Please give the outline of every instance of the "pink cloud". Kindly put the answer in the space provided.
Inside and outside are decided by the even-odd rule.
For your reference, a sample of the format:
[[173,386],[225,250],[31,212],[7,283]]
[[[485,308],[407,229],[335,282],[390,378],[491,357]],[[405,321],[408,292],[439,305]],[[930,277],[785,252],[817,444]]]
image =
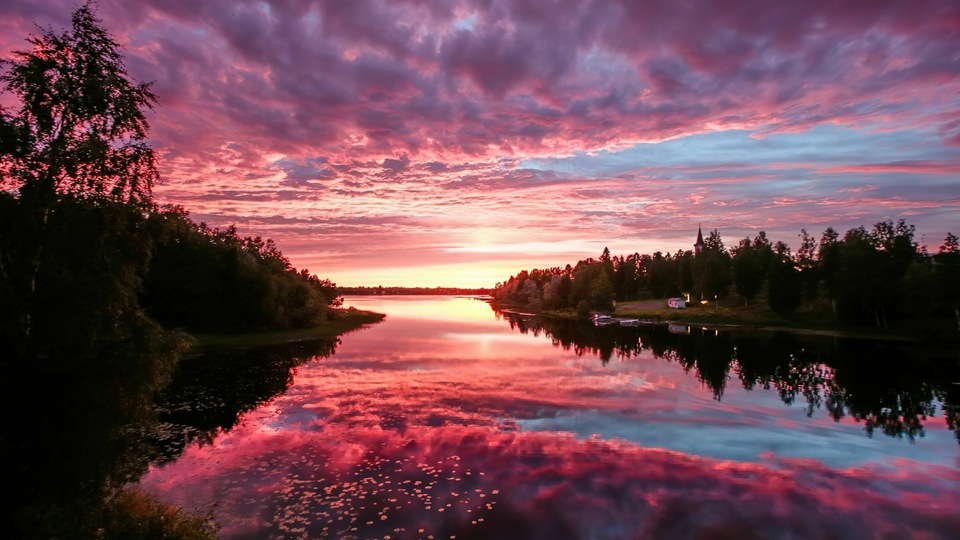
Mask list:
[[824,172],[835,173],[860,172],[883,173],[895,173],[899,172],[914,173],[955,174],[960,173],[960,162],[952,161],[926,161],[909,160],[884,163],[869,163],[826,168]]
[[[154,82],[161,106],[150,118],[165,180],[156,193],[165,202],[180,202],[216,224],[253,224],[250,234],[274,235],[279,242],[306,245],[306,228],[295,234],[271,223],[270,215],[357,218],[373,214],[439,216],[449,229],[431,229],[429,217],[418,217],[418,225],[371,242],[417,245],[429,232],[457,243],[470,242],[471,231],[448,224],[464,212],[510,228],[516,220],[547,241],[598,230],[566,223],[596,224],[583,208],[616,209],[619,200],[658,199],[640,219],[659,220],[665,208],[677,211],[660,238],[664,248],[704,218],[742,230],[756,222],[748,210],[736,215],[716,212],[738,200],[816,200],[820,194],[790,193],[796,174],[817,175],[826,182],[835,173],[951,173],[960,157],[939,147],[957,148],[956,95],[960,94],[959,9],[955,2],[835,2],[812,10],[807,2],[740,2],[735,6],[702,1],[669,3],[621,1],[498,2],[433,0],[330,2],[162,2],[101,0],[100,15],[125,48],[131,75]],[[628,185],[588,167],[576,174],[523,170],[524,161],[629,149],[638,141],[655,142],[730,129],[747,130],[760,138],[777,133],[802,134],[821,125],[843,126],[856,132],[917,131],[936,133],[937,155],[926,158],[890,156],[868,161],[787,163],[756,171],[745,148],[744,164],[712,164],[686,170],[643,170]],[[74,3],[11,1],[0,6],[0,56],[22,47],[33,22],[63,28]],[[332,252],[359,254],[374,230],[322,240],[336,244]],[[900,190],[904,212],[917,212],[943,197],[915,198]],[[808,203],[790,225],[808,226],[826,217]],[[607,242],[626,243],[631,236],[614,210],[606,221],[619,221]],[[297,249],[294,263],[332,262]],[[878,203],[868,220],[885,219],[892,205]],[[354,284],[345,265],[333,277],[341,283]],[[841,188],[874,182],[857,176]],[[762,220],[783,223],[782,214],[768,213]],[[745,183],[770,196],[742,193]],[[928,218],[935,231],[946,226],[941,218]]]
[[[374,159],[429,147],[426,139],[439,138],[446,155],[550,150],[544,138],[562,139],[581,147],[602,146],[623,139],[652,139],[704,131],[709,120],[725,117],[758,127],[769,125],[792,129],[822,121],[847,122],[890,106],[892,118],[909,119],[911,112],[897,110],[907,97],[942,102],[942,98],[922,90],[957,83],[949,21],[957,19],[956,8],[936,0],[906,11],[897,2],[879,3],[866,12],[854,2],[811,11],[801,3],[779,5],[775,11],[761,5],[728,9],[710,3],[656,7],[642,4],[547,7],[510,2],[489,7],[464,1],[454,8],[419,2],[298,5],[222,2],[193,7],[185,3],[149,7],[137,3],[105,4],[101,10],[107,22],[122,22],[114,31],[127,41],[140,78],[157,79],[162,98],[201,112],[214,133],[193,132],[191,137],[225,138],[225,130],[255,142],[260,151],[318,148],[334,158],[373,153]],[[591,54],[605,61],[603,54],[633,61],[600,80],[592,75]],[[50,19],[49,14],[16,5],[6,13],[15,20]],[[457,9],[477,18],[471,29],[454,27]],[[373,148],[348,144],[355,133],[380,142]],[[161,139],[175,123],[160,115],[156,123]],[[155,77],[173,70],[189,69],[189,76]],[[197,108],[196,97],[209,102],[210,107]]]

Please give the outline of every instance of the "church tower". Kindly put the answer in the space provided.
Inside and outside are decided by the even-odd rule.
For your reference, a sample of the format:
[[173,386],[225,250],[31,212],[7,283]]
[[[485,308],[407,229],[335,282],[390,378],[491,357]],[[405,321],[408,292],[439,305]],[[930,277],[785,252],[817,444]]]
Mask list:
[[698,225],[698,233],[696,241],[694,245],[694,250],[696,256],[701,253],[705,245],[702,234],[702,229],[699,223]]

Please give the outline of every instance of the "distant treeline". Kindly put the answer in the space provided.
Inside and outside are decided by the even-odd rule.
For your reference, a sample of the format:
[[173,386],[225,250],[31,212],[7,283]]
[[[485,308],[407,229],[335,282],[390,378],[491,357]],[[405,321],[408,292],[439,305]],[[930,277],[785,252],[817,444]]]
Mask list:
[[373,287],[361,286],[359,287],[340,287],[337,289],[341,295],[491,295],[494,290],[489,288],[427,287],[385,287],[381,286]]
[[950,233],[934,254],[914,241],[915,227],[902,220],[878,222],[869,232],[863,226],[848,230],[842,237],[831,227],[825,230],[818,241],[802,230],[799,248],[795,254],[783,241],[771,242],[762,230],[755,238],[742,238],[734,248],[726,249],[718,231],[711,232],[698,252],[680,249],[674,254],[657,252],[651,255],[612,256],[606,248],[599,259],[589,258],[570,266],[524,271],[497,285],[494,295],[497,302],[535,310],[576,310],[581,313],[612,310],[615,301],[661,298],[688,294],[693,301],[727,298],[733,293],[746,304],[763,297],[776,314],[790,316],[799,310],[828,313],[841,323],[870,325],[885,328],[894,321],[940,321],[934,324],[956,331],[960,298],[960,250],[956,236]]

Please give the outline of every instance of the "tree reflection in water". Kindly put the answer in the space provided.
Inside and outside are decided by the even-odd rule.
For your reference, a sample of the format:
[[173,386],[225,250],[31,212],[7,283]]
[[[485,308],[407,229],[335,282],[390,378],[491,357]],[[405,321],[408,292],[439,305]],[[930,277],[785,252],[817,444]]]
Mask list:
[[[64,374],[48,369],[35,385],[13,383],[24,379],[11,378],[3,383],[4,397],[18,408],[11,411],[4,434],[2,462],[4,480],[3,501],[6,516],[0,529],[17,537],[111,537],[121,525],[110,521],[112,515],[105,515],[104,499],[118,494],[121,487],[142,477],[151,462],[174,460],[191,441],[210,442],[214,436],[235,426],[240,416],[283,393],[291,383],[297,366],[311,359],[332,355],[340,338],[297,343],[244,352],[212,353],[183,360],[177,373],[151,409],[148,399],[143,404],[131,403],[130,392],[121,391],[133,387],[126,373],[102,371]],[[113,529],[98,533],[95,529],[111,522]]]
[[240,420],[243,414],[269,402],[273,398],[284,393],[293,382],[297,366],[313,359],[330,357],[340,343],[340,338],[324,340],[305,341],[243,351],[210,352],[197,357],[184,360],[170,384],[158,399],[156,408],[158,428],[154,433],[154,446],[159,451],[158,460],[163,463],[177,458],[186,446],[194,442],[202,445],[211,443],[219,433],[230,431]]
[[[803,538],[951,538],[957,529],[955,456],[957,447],[941,418],[925,421],[926,439],[910,445],[907,434],[919,437],[922,429],[904,427],[903,439],[862,437],[867,420],[882,433],[880,412],[889,390],[903,402],[941,403],[914,388],[937,388],[955,374],[948,369],[930,371],[905,344],[854,342],[850,352],[833,339],[806,339],[788,334],[704,331],[683,327],[599,328],[571,323],[552,325],[516,318],[513,330],[479,301],[460,299],[382,299],[388,322],[346,339],[332,358],[298,365],[302,359],[325,351],[254,352],[233,358],[208,356],[194,367],[205,375],[184,371],[164,401],[167,461],[141,478],[141,489],[162,501],[213,515],[224,538],[523,538],[760,538],[773,536]],[[886,374],[892,366],[909,365],[916,375]],[[860,388],[888,384],[868,395]],[[893,363],[899,353],[913,364]]]
[[836,422],[848,416],[864,424],[868,437],[878,431],[889,436],[913,440],[924,435],[923,421],[937,413],[939,403],[948,425],[960,441],[960,384],[960,369],[954,352],[904,342],[804,335],[780,331],[750,331],[739,329],[717,329],[680,325],[653,324],[634,327],[607,326],[598,328],[584,321],[550,320],[498,311],[511,328],[523,334],[544,335],[556,346],[581,356],[596,355],[605,364],[614,359],[623,361],[648,351],[658,358],[677,363],[713,392],[714,399],[721,401],[728,384],[737,378],[746,390],[759,388],[776,391],[784,403],[790,405],[803,400],[808,418],[823,408]]

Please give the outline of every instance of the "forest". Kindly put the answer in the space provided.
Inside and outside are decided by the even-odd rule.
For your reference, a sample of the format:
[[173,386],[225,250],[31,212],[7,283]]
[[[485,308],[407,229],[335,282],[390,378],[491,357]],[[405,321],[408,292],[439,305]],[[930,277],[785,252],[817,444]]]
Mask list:
[[29,48],[3,61],[0,118],[0,338],[5,346],[0,362],[0,390],[6,410],[28,412],[12,414],[0,443],[4,482],[4,515],[0,528],[10,537],[205,537],[213,534],[201,518],[193,519],[123,486],[144,471],[148,463],[131,457],[150,427],[152,400],[173,374],[192,339],[184,331],[238,331],[311,326],[335,316],[340,301],[334,283],[293,267],[271,240],[240,236],[234,227],[222,230],[195,223],[182,207],[158,205],[151,190],[160,177],[156,153],[146,142],[149,127],[145,113],[157,103],[148,83],[133,81],[126,72],[120,47],[102,26],[89,2],[73,12],[71,28],[62,32],[47,31],[28,37]]
[[686,296],[693,302],[722,300],[747,305],[763,302],[778,316],[789,319],[801,315],[824,321],[886,329],[897,323],[955,334],[960,320],[960,251],[957,235],[949,233],[935,253],[915,242],[915,227],[902,220],[877,222],[870,231],[862,226],[848,230],[842,237],[834,228],[827,228],[818,240],[802,229],[796,253],[783,241],[772,242],[763,231],[739,241],[734,247],[727,249],[718,231],[712,231],[698,250],[679,250],[675,253],[634,254],[614,257],[606,248],[598,259],[590,258],[559,268],[525,270],[496,285],[494,296],[498,303],[535,311],[574,310],[583,317],[593,311],[612,311],[618,301]]

